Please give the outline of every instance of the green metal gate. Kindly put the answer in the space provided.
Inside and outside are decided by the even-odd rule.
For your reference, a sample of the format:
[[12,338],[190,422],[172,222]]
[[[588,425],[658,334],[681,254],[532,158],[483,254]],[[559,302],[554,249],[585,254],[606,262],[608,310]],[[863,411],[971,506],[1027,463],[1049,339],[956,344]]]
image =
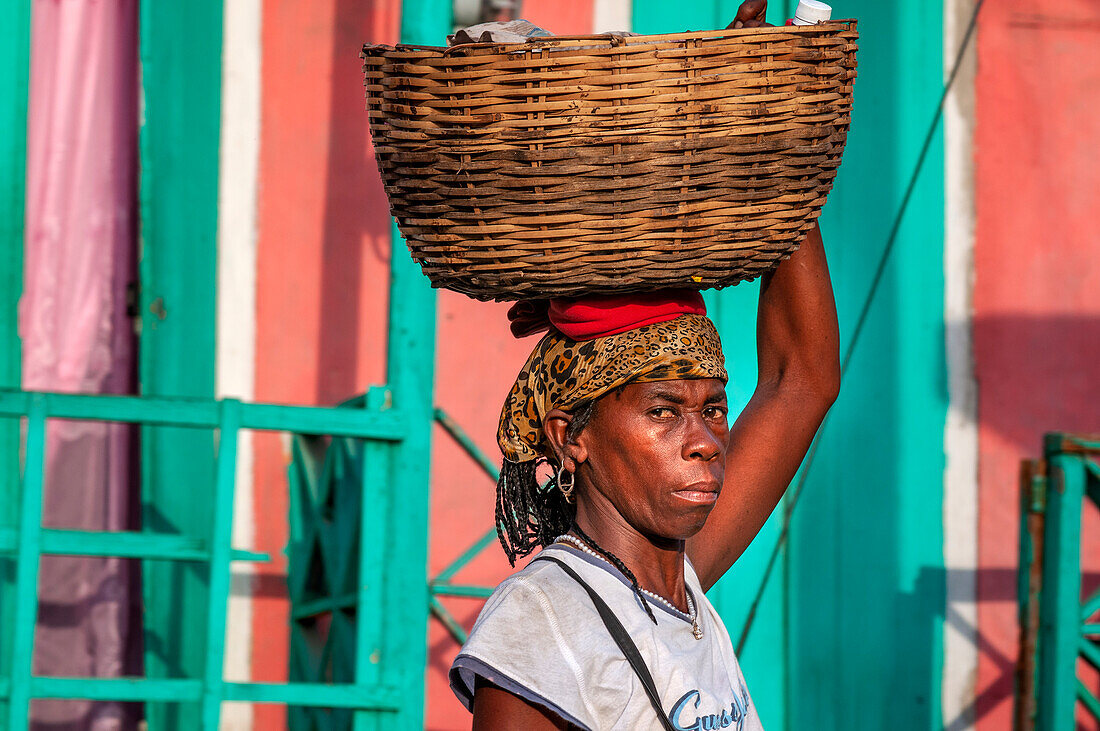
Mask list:
[[1079,678],[1078,666],[1081,661],[1100,671],[1100,589],[1083,597],[1081,547],[1083,510],[1100,508],[1100,436],[1086,437],[1055,433],[1046,436],[1043,460],[1025,462],[1021,471],[1021,510],[1019,596],[1021,639],[1017,678],[1016,728],[1022,731],[1056,731],[1075,727],[1075,715],[1079,707],[1100,723],[1100,697]]
[[[239,402],[0,392],[0,417],[26,419],[23,479],[17,529],[0,529],[0,552],[16,555],[15,618],[5,629],[4,643],[11,658],[11,673],[0,681],[0,697],[7,699],[6,729],[24,729],[31,698],[74,698],[199,705],[202,729],[217,729],[222,702],[238,701],[345,709],[357,728],[372,728],[382,716],[399,727],[416,727],[423,711],[416,691],[422,681],[423,663],[417,653],[406,652],[406,643],[424,644],[416,611],[401,611],[409,599],[404,581],[384,575],[398,535],[414,527],[402,523],[399,512],[388,510],[390,463],[410,435],[409,416],[393,408],[389,391],[375,391],[360,408],[289,407]],[[303,435],[331,435],[332,441],[361,451],[379,479],[365,481],[361,505],[364,530],[356,563],[348,568],[356,588],[348,606],[372,619],[346,638],[355,659],[348,673],[313,683],[264,683],[226,682],[222,676],[231,561],[264,561],[267,557],[230,548],[237,438],[242,429],[288,431]],[[43,555],[110,556],[200,564],[209,588],[205,617],[202,676],[180,678],[65,678],[32,676],[39,559]],[[153,532],[103,532],[42,529],[41,524],[46,432],[49,419],[93,420],[205,430],[211,434],[210,448],[217,451],[212,514],[206,535]],[[321,437],[298,436],[299,443]]]

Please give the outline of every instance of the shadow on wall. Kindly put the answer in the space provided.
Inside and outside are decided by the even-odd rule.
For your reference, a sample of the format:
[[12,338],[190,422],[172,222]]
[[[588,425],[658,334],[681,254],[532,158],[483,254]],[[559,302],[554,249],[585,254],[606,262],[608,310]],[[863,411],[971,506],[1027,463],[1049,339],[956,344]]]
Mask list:
[[[945,719],[945,731],[962,731],[969,728],[971,719],[978,724],[996,705],[1014,698],[1017,652],[1006,653],[997,644],[962,617],[956,608],[948,605],[946,612],[946,623],[962,634],[975,637],[977,648],[996,669],[996,679],[986,685],[956,719]],[[922,576],[922,581],[940,581],[959,578],[977,582],[989,588],[982,596],[982,602],[993,602],[1012,607],[1014,612],[1018,601],[1016,582],[1017,573],[1015,568],[984,568],[977,571],[963,570],[948,570],[949,576],[943,576],[941,571],[928,572]],[[1084,591],[1094,591],[1100,584],[1100,572],[1083,572],[1082,582]]]
[[1048,315],[1010,314],[981,316],[975,319],[972,334],[979,381],[979,424],[1026,455],[1036,455],[1041,446],[1042,434],[1049,431],[1100,432],[1100,312],[1076,314],[1072,313]]
[[[979,565],[983,567],[976,577],[979,608],[981,671],[973,711],[978,721],[986,717],[992,728],[1006,718],[1015,691],[1011,671],[1018,654],[1015,566],[1018,560],[1019,519],[1017,473],[1021,459],[1042,457],[1042,437],[1046,432],[1100,433],[1100,312],[1054,314],[1006,313],[976,317],[972,329],[978,392],[977,410],[979,434]],[[1085,591],[1094,590],[1100,582],[1100,515],[1094,510],[1085,510],[1081,535]],[[963,334],[949,329],[949,339]],[[948,328],[964,327],[954,322]]]
[[[366,370],[381,382],[386,343],[384,314],[387,302],[391,217],[370,144],[361,65],[358,56],[363,42],[383,38],[390,32],[381,26],[387,22],[387,7],[399,14],[399,3],[379,3],[366,0],[335,0],[332,66],[323,224],[317,388],[317,403],[330,404],[340,402],[364,390],[362,357],[367,353],[372,361]],[[363,318],[363,307],[368,306],[373,317]]]

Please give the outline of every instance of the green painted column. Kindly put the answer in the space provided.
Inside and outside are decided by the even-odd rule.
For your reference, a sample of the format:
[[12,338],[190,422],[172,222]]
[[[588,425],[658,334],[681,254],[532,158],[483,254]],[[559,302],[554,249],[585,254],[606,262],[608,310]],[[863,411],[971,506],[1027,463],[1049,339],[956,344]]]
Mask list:
[[[436,297],[427,280],[409,254],[397,227],[393,227],[387,369],[387,379],[393,395],[393,405],[409,418],[409,436],[393,449],[390,485],[396,499],[391,500],[393,515],[389,540],[395,569],[388,583],[393,604],[386,607],[387,616],[401,618],[388,637],[387,655],[402,657],[405,677],[386,678],[399,687],[406,701],[392,728],[422,728],[425,710],[425,674],[427,666],[427,638],[430,600],[427,574],[429,517],[431,434],[434,412],[434,389]],[[403,44],[444,45],[452,23],[452,4],[450,0],[403,0],[400,39]]]
[[[140,7],[140,46],[144,107],[140,138],[141,285],[140,386],[142,395],[213,397],[215,389],[216,242],[221,80],[222,4],[220,0],[179,3],[143,0]],[[143,525],[146,529],[179,532],[207,539],[213,514],[214,439],[211,431],[145,427],[142,434]],[[145,561],[143,567],[146,672],[149,677],[199,677],[203,675],[208,571],[198,566]],[[198,705],[149,705],[150,729],[198,729]]]
[[[21,384],[21,346],[18,330],[18,303],[22,289],[25,191],[26,177],[26,124],[30,54],[30,0],[3,0],[0,4],[0,15],[5,19],[0,25],[0,388],[19,388]],[[0,528],[14,528],[18,516],[20,435],[18,420],[4,419],[0,421]],[[13,617],[14,561],[10,558],[0,559],[0,627],[10,627]],[[5,633],[0,636],[0,678],[8,677],[10,671],[11,647],[6,646],[10,636]],[[0,700],[0,719],[6,718],[6,704]]]
[[[930,729],[941,727],[942,629],[946,589],[943,556],[943,438],[947,407],[943,301],[944,156],[942,130],[937,133],[900,230],[898,240],[830,419],[795,518],[788,554],[788,728],[829,730]],[[942,3],[833,2],[837,16],[858,18],[861,38],[852,125],[844,162],[821,220],[838,303],[843,349],[847,346],[943,88]]]

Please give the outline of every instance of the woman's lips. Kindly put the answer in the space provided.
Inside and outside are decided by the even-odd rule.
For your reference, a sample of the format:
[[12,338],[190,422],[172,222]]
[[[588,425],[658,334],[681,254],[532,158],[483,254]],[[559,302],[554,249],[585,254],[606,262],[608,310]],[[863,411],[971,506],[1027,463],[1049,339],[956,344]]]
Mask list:
[[717,486],[703,485],[692,485],[687,488],[675,491],[674,495],[684,500],[692,503],[704,505],[716,502],[719,493]]

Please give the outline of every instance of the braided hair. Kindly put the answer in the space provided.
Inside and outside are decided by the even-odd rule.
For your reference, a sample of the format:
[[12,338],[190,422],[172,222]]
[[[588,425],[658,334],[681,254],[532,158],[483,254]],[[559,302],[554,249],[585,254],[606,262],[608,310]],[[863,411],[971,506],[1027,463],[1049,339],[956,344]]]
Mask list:
[[[566,501],[558,486],[558,464],[543,457],[537,460],[516,463],[505,459],[497,485],[495,519],[498,537],[511,565],[515,566],[516,559],[528,555],[538,548],[550,545],[556,538],[569,530],[575,519],[575,506]],[[595,411],[596,400],[586,400],[576,405],[571,413],[572,418],[566,430],[566,442],[572,444],[587,425]],[[553,474],[545,483],[540,484],[537,471],[544,466],[549,466]]]
[[[618,557],[600,546],[576,524],[576,506],[567,501],[559,488],[558,477],[560,465],[551,460],[541,458],[537,460],[516,463],[505,459],[497,483],[495,519],[498,538],[510,563],[514,567],[517,559],[552,544],[557,537],[571,530],[595,551],[604,557],[630,580],[633,592],[652,621],[658,623],[635,575]],[[565,443],[573,443],[590,421],[595,412],[598,400],[586,400],[577,404],[571,411],[571,419],[565,434]],[[538,470],[544,465],[549,466],[553,474],[545,483],[538,483]]]

